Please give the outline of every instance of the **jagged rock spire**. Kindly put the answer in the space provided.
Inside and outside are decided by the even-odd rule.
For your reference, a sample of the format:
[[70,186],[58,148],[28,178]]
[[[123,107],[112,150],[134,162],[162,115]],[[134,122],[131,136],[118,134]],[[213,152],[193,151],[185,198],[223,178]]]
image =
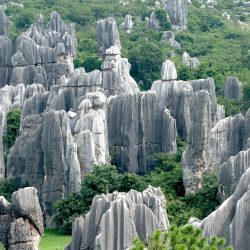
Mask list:
[[175,65],[172,61],[168,60],[167,60],[163,63],[162,67],[161,76],[162,80],[166,81],[175,80],[177,79],[177,72],[175,66]]
[[121,46],[118,29],[117,26],[115,19],[112,17],[111,17],[104,19],[97,22],[97,47],[97,52],[102,55],[104,54],[106,50],[112,46],[116,46],[121,50],[122,47]]
[[0,36],[6,36],[8,35],[9,21],[5,13],[3,8],[1,6],[0,8]]

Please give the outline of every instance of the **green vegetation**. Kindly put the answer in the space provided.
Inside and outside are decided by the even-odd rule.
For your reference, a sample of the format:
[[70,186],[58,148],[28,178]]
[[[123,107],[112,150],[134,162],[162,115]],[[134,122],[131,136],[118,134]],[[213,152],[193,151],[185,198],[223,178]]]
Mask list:
[[46,229],[44,234],[41,239],[40,246],[39,244],[40,250],[64,250],[65,247],[69,244],[71,240],[71,236],[66,236],[56,230],[50,229]]
[[1,180],[0,183],[0,196],[4,196],[10,203],[11,199],[12,193],[16,191],[20,188],[26,187],[27,186],[26,184],[22,184],[18,179],[13,178],[11,179]]
[[145,248],[149,250],[168,250],[172,249],[177,250],[193,250],[197,249],[202,250],[232,250],[232,247],[225,247],[225,239],[216,237],[213,237],[208,243],[206,238],[202,236],[202,232],[201,229],[193,227],[192,225],[188,225],[180,227],[175,226],[171,226],[167,232],[155,231],[151,237],[144,243],[137,239],[134,241],[134,245],[131,250],[144,250]]
[[185,195],[182,179],[181,155],[186,146],[182,140],[178,139],[178,152],[174,155],[163,153],[156,155],[157,167],[149,173],[143,176],[138,175],[131,173],[119,173],[116,167],[111,165],[99,165],[95,166],[91,173],[87,174],[83,180],[82,187],[80,192],[71,194],[67,199],[61,200],[55,203],[56,212],[55,221],[59,228],[65,233],[71,233],[71,226],[75,218],[86,214],[90,208],[93,197],[98,194],[107,194],[115,191],[128,192],[131,188],[141,192],[149,185],[161,188],[167,199],[167,211],[170,222],[179,225],[187,223],[188,219],[193,216],[203,218],[213,211],[219,204],[216,199],[217,187],[218,189],[216,178],[214,174],[204,174],[204,180],[203,187],[194,194]]
[[5,250],[5,249],[4,245],[0,242],[0,250]]
[[14,108],[15,109],[11,109],[7,115],[7,127],[6,132],[3,137],[3,142],[5,146],[9,149],[13,146],[19,134],[20,126],[21,110]]

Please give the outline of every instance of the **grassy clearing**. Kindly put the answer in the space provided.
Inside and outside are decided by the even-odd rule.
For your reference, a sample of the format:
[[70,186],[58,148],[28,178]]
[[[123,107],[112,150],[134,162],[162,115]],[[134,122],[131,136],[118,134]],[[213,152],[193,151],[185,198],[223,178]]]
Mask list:
[[65,235],[56,230],[50,229],[46,229],[44,235],[41,240],[40,245],[40,250],[64,250],[64,247],[69,244],[71,240],[71,236],[67,235]]

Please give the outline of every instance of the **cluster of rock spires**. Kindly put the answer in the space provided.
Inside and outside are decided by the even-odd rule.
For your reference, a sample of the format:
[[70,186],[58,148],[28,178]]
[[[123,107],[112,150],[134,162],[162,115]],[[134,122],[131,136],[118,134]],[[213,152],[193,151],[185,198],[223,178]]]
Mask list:
[[39,202],[36,189],[32,187],[27,187],[29,188],[20,189],[12,194],[11,203],[9,203],[2,195],[0,198],[0,241],[4,246],[8,250],[18,250],[22,249],[29,250],[39,250],[39,243],[41,236],[44,232],[42,212]]
[[[53,203],[57,200],[67,197],[69,193],[80,190],[81,180],[92,168],[94,164],[110,162],[109,149],[114,151],[114,161],[121,170],[145,174],[154,167],[154,154],[160,152],[175,153],[177,149],[176,142],[177,135],[187,140],[188,146],[182,157],[183,177],[186,192],[193,192],[201,187],[203,173],[207,171],[216,171],[219,177],[220,187],[219,194],[222,201],[229,197],[229,201],[223,205],[231,216],[225,228],[237,227],[235,223],[241,223],[242,230],[246,230],[238,213],[244,210],[247,191],[243,183],[249,174],[242,175],[249,168],[250,123],[250,113],[225,118],[224,107],[217,104],[214,80],[210,78],[190,81],[178,81],[174,63],[167,59],[163,64],[161,78],[153,83],[150,91],[141,92],[135,81],[130,75],[130,65],[127,59],[121,57],[121,44],[115,18],[108,18],[97,22],[97,50],[103,61],[101,69],[86,73],[83,68],[74,69],[73,60],[76,53],[76,39],[73,25],[65,25],[58,13],[52,12],[48,26],[44,25],[43,16],[39,16],[36,23],[26,32],[13,41],[8,38],[8,19],[0,9],[0,43],[3,48],[0,62],[1,66],[0,113],[0,178],[16,177],[37,189],[40,203],[48,225],[52,225]],[[142,193],[132,191],[127,194],[116,193],[105,196],[95,197],[90,212],[84,220],[80,218],[75,224],[73,241],[70,249],[75,246],[94,247],[101,249],[116,249],[117,245],[129,247],[133,237],[138,236],[143,239],[156,228],[166,229],[168,225],[165,213],[161,220],[155,204],[163,204],[163,199],[159,190],[150,188]],[[2,138],[6,127],[6,115],[13,106],[22,109],[21,129],[20,134],[9,154],[7,166],[4,165]],[[242,86],[237,78],[227,78],[224,89],[226,98],[240,99]],[[123,240],[110,240],[108,233],[114,233],[114,229],[118,224],[120,229],[115,232],[118,239],[124,231]],[[224,236],[238,249],[239,240],[230,238],[228,231],[223,234],[218,231],[220,235]],[[116,216],[120,213],[130,217],[127,224],[120,224]],[[200,225],[209,225],[216,222],[212,215]],[[128,22],[123,25],[125,30],[131,29],[130,17],[127,17]],[[230,199],[242,205],[232,210]],[[88,239],[84,238],[87,231],[92,232]],[[177,1],[172,6],[184,7]],[[95,227],[89,222],[94,218],[96,222]],[[130,228],[129,233],[123,230],[126,225]],[[146,223],[142,230],[138,225]],[[233,238],[237,234],[231,231]],[[236,193],[241,189],[241,196]],[[215,214],[221,214],[220,209]]]
[[166,210],[166,200],[160,188],[149,187],[141,193],[131,189],[128,193],[121,193],[115,192],[111,194],[103,195],[98,195],[94,197],[89,213],[84,217],[86,218],[81,217],[75,220],[72,230],[72,241],[70,245],[65,248],[65,250],[96,249],[107,249],[111,250],[124,249],[129,249],[133,244],[134,238],[138,237],[143,241],[149,237],[156,229],[167,230],[169,226]]

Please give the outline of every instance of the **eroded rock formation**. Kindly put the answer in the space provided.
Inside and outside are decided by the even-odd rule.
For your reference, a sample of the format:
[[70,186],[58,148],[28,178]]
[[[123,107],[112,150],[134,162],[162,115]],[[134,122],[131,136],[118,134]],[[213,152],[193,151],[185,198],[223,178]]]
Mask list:
[[80,167],[77,155],[77,146],[73,139],[69,125],[69,119],[67,113],[64,111],[50,111],[39,115],[30,115],[25,117],[22,121],[21,128],[22,126],[21,134],[18,138],[14,146],[11,150],[8,159],[8,164],[7,168],[9,177],[15,177],[20,178],[23,183],[29,183],[30,186],[35,186],[39,193],[39,198],[42,203],[43,209],[47,216],[47,223],[50,224],[50,220],[53,213],[53,205],[54,201],[64,198],[71,192],[79,190],[81,182]]
[[125,16],[125,19],[123,23],[121,24],[121,28],[123,29],[128,33],[130,33],[132,30],[134,24],[133,23],[132,16],[128,14]]
[[127,171],[144,173],[153,168],[154,164],[153,154],[164,151],[165,152],[176,153],[176,128],[175,119],[170,115],[168,110],[159,106],[155,92],[149,92],[125,95],[120,95],[116,97],[112,97],[109,102],[108,111],[108,133],[109,143],[112,147],[115,153],[115,162],[123,171]]
[[191,68],[195,68],[199,66],[199,62],[198,58],[194,57],[192,57],[186,52],[184,52],[182,58],[182,60],[183,64],[184,64],[190,67]]
[[224,87],[224,97],[226,98],[238,100],[242,97],[242,84],[237,77],[228,77],[225,82]]
[[249,187],[250,177],[250,171],[249,167],[240,179],[235,191],[228,199],[223,202],[221,206],[202,221],[193,218],[188,222],[203,229],[203,233],[206,237],[210,238],[215,235],[219,237],[224,237],[228,243],[228,244],[233,246],[235,250],[248,250],[250,246],[250,240],[249,236],[250,232],[248,219],[250,215],[250,207],[249,203],[250,195]]
[[22,249],[37,250],[39,249],[39,242],[44,230],[43,225],[42,211],[39,202],[36,189],[32,187],[27,187],[29,188],[20,189],[12,194],[12,199],[10,204],[4,197],[0,197],[0,242],[4,245],[7,250],[18,250]]
[[178,29],[187,29],[187,1],[185,0],[165,0],[163,1],[167,12],[169,16],[171,22],[174,27]]
[[114,250],[118,249],[125,250],[132,246],[134,237],[138,237],[144,241],[155,229],[166,230],[169,226],[169,224],[166,212],[166,200],[160,188],[149,187],[141,193],[134,190],[132,190],[127,193],[122,193],[114,192],[113,194],[99,195],[94,198],[89,212],[84,219],[81,217],[75,221],[72,231],[72,243],[65,249],[69,250],[92,249],[105,249]]
[[[67,25],[64,23],[57,12],[52,12],[48,25],[45,25],[43,16],[39,15],[35,24],[31,25],[29,29],[18,37],[15,42],[10,40],[8,37],[8,25],[4,26],[4,30],[2,30],[0,36],[1,54],[2,59],[0,63],[1,68],[0,73],[0,86],[2,87],[7,84],[16,85],[22,83],[26,85],[34,83],[42,84],[46,89],[50,89],[51,86],[56,84],[57,80],[63,75],[68,75],[73,69],[73,59],[76,54],[76,41],[75,32],[73,24]],[[1,10],[0,15],[0,19],[3,22],[7,22],[4,12]]]

